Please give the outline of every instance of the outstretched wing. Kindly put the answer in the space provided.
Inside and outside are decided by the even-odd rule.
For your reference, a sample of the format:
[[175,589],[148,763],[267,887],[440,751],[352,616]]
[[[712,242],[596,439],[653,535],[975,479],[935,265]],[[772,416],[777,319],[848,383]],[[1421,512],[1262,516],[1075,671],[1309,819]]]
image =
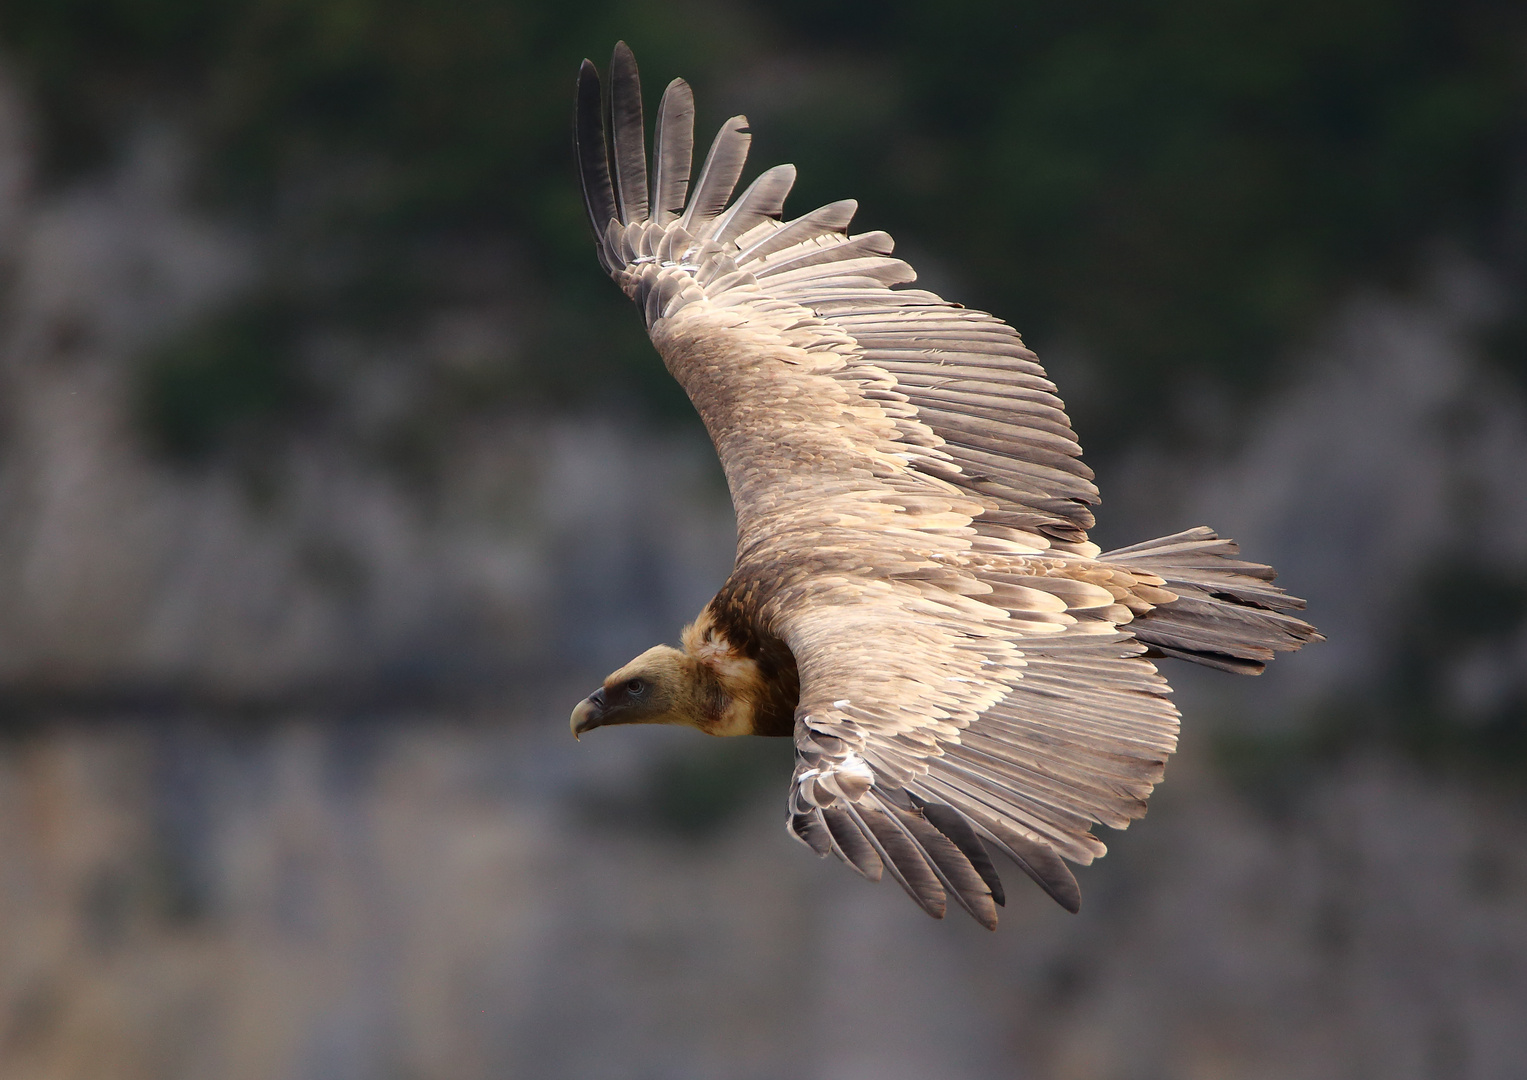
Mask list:
[[[1015,330],[993,316],[949,303],[929,291],[899,288],[917,277],[909,264],[892,257],[893,240],[883,232],[847,234],[857,203],[838,201],[782,223],[783,204],[796,175],[792,165],[765,170],[736,200],[728,202],[742,171],[751,137],[745,116],[729,119],[718,133],[684,206],[691,164],[693,97],[683,80],[670,82],[660,104],[650,188],[644,164],[640,88],[630,50],[620,44],[612,61],[613,154],[607,148],[598,74],[586,60],[579,77],[577,141],[584,193],[602,264],[640,307],[659,350],[674,319],[730,315],[733,325],[780,333],[791,343],[843,364],[840,381],[894,422],[909,421],[900,433],[914,469],[980,501],[985,533],[1017,532],[1032,547],[1085,544],[1098,494],[1056,389]],[[664,358],[693,397],[695,390],[665,349]]]
[[1172,596],[1155,576],[1100,564],[1086,534],[1097,495],[1061,403],[1033,355],[1006,323],[906,286],[915,276],[884,233],[847,234],[854,203],[836,202],[784,224],[781,211],[794,168],[770,168],[732,201],[751,137],[742,116],[724,124],[688,194],[693,103],[688,86],[676,79],[663,97],[648,184],[636,63],[622,43],[612,60],[612,137],[606,142],[600,85],[591,63],[580,72],[577,138],[585,196],[602,264],[644,313],[650,336],[704,419],[726,471],[738,517],[738,558],[728,597],[792,650],[802,676],[790,827],[815,850],[835,853],[871,878],[889,871],[928,912],[942,915],[948,894],[990,926],[1002,893],[982,841],[1010,855],[1060,902],[1075,910],[1077,886],[1059,857],[1087,863],[1104,848],[1087,830],[1094,821],[1121,827],[1139,813],[1175,742],[1176,717],[1161,679],[1120,623]]
[[1141,814],[1176,742],[1177,716],[1164,682],[1132,637],[1085,608],[1060,610],[1037,634],[997,596],[967,597],[946,589],[910,598],[903,589],[864,589],[845,575],[811,583],[817,595],[781,619],[784,636],[799,659],[802,691],[797,720],[797,766],[790,800],[791,830],[820,853],[834,852],[872,879],[887,871],[931,914],[942,916],[947,893],[985,925],[992,925],[1003,894],[977,837],[1006,854],[1063,906],[1077,911],[1081,894],[1062,858],[1085,865],[1106,849],[1089,831],[1095,821],[1120,829]]

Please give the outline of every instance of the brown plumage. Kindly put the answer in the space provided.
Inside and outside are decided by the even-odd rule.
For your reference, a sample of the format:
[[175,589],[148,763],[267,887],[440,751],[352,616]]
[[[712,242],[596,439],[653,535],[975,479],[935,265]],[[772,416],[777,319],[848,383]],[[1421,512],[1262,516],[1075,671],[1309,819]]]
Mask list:
[[1236,560],[1237,547],[1203,527],[1103,555],[1087,538],[1098,496],[1060,398],[1018,333],[998,319],[905,286],[916,278],[885,233],[847,234],[855,203],[841,201],[782,224],[793,167],[769,169],[732,201],[750,140],[745,117],[724,125],[691,189],[692,93],[677,79],[664,94],[649,194],[635,59],[622,42],[615,50],[610,142],[597,72],[585,60],[578,83],[577,144],[583,188],[601,263],[643,313],[652,342],[701,415],[722,462],[738,516],[735,570],[675,649],[659,645],[613,674],[571,716],[574,734],[617,723],[683,723],[715,735],[793,735],[798,759],[788,804],[790,831],[820,854],[833,853],[872,880],[887,872],[936,918],[951,898],[989,928],[1004,897],[987,848],[1006,854],[1063,906],[1077,911],[1080,891],[1062,859],[1085,864],[1106,850],[1089,831],[1095,821],[1120,829],[1141,814],[1175,744],[1179,717],[1149,656],[1170,656],[1253,674],[1275,655],[1320,638],[1265,566]]

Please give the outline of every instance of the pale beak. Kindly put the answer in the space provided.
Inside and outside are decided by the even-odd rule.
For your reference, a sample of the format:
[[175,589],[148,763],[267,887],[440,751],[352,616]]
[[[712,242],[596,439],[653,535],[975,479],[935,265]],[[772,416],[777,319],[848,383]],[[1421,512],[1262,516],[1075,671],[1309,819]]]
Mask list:
[[581,734],[602,725],[605,714],[605,699],[602,687],[579,703],[572,712],[570,719],[570,729],[576,740]]

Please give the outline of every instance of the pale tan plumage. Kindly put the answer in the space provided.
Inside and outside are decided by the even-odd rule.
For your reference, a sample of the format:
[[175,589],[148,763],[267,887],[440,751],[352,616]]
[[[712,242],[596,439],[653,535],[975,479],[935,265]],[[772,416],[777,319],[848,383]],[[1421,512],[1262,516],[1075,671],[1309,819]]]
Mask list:
[[794,167],[768,169],[732,202],[750,136],[741,116],[724,124],[686,201],[694,105],[687,85],[675,79],[662,99],[649,191],[636,64],[622,43],[612,61],[612,142],[606,146],[598,76],[586,61],[579,81],[579,163],[601,263],[644,314],[651,339],[705,422],[727,475],[738,520],[738,553],[732,577],[685,636],[684,650],[652,651],[615,674],[573,714],[574,732],[610,723],[683,722],[714,733],[793,734],[798,752],[789,810],[791,831],[821,854],[834,853],[871,879],[889,872],[929,914],[942,915],[949,896],[989,927],[1003,896],[986,847],[1005,852],[1062,904],[1075,911],[1080,894],[1061,858],[1085,864],[1105,850],[1089,830],[1094,821],[1121,828],[1140,814],[1175,745],[1178,717],[1149,655],[1169,655],[1254,673],[1273,655],[1319,637],[1290,611],[1303,605],[1271,585],[1271,569],[1234,560],[1235,546],[1202,528],[1105,555],[1086,536],[1098,496],[1055,388],[1011,326],[907,286],[915,276],[884,233],[846,234],[854,203],[839,202],[781,224]]

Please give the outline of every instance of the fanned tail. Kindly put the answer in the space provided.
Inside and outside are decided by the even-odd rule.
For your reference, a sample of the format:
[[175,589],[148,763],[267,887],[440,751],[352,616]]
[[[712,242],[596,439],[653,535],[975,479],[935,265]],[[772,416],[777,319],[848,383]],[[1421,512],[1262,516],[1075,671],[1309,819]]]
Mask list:
[[1158,576],[1178,598],[1137,617],[1126,629],[1154,652],[1235,673],[1259,674],[1279,651],[1296,651],[1308,642],[1325,640],[1311,624],[1288,612],[1304,609],[1306,602],[1271,584],[1276,575],[1270,566],[1240,560],[1238,544],[1203,526],[1103,554],[1100,561]]

